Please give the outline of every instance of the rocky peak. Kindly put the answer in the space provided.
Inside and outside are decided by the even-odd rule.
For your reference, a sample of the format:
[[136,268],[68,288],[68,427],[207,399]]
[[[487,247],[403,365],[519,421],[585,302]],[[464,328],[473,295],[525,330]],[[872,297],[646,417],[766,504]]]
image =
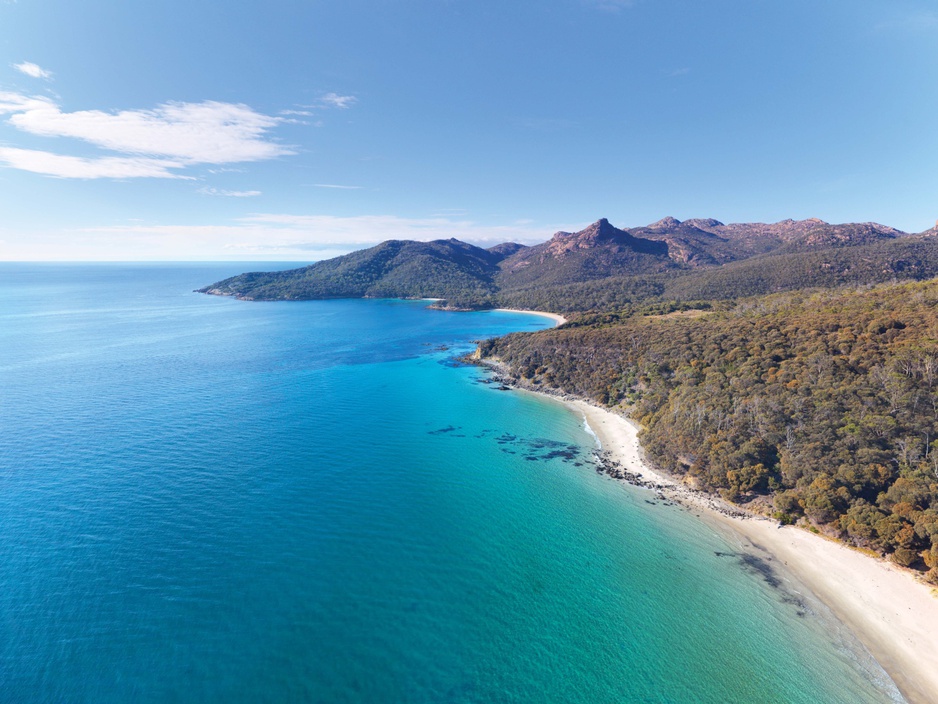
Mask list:
[[682,223],[674,217],[668,216],[646,227],[649,229],[672,229],[680,227]]
[[682,224],[686,226],[691,226],[704,231],[708,231],[714,228],[723,227],[724,223],[712,218],[697,218],[684,221]]
[[554,257],[564,257],[572,252],[600,248],[626,249],[638,252],[658,254],[666,253],[666,244],[639,237],[635,237],[627,231],[621,230],[612,225],[606,218],[602,218],[580,231],[575,233],[559,232],[548,242],[545,252]]

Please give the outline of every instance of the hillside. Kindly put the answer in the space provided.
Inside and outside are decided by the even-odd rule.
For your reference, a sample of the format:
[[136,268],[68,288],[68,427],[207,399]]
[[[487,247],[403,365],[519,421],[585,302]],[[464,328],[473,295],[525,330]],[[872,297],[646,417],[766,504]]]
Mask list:
[[679,265],[671,258],[667,242],[638,237],[614,227],[606,219],[602,219],[577,233],[558,232],[547,242],[523,249],[502,261],[497,282],[501,291],[531,285],[545,285],[575,283],[618,275],[650,274],[671,270]]
[[[289,300],[377,297],[420,298],[424,297],[443,298],[454,297],[465,300],[487,301],[496,290],[494,283],[498,263],[505,255],[498,250],[490,251],[453,239],[424,242],[390,240],[373,247],[297,269],[283,271],[246,273],[206,286],[198,291],[215,295],[228,295],[247,300]],[[510,245],[506,251],[516,251]]]
[[832,225],[816,219],[725,225],[714,219],[680,220],[665,218],[651,225],[622,230],[603,219],[576,233],[561,232],[535,247],[506,242],[486,250],[454,239],[429,242],[392,241],[292,271],[247,273],[204,287],[201,292],[258,300],[293,300],[350,297],[426,297],[446,299],[448,305],[458,308],[510,307],[541,308],[561,312],[616,309],[642,301],[667,300],[723,299],[809,287],[826,287],[854,283],[926,278],[938,274],[938,242],[933,230],[916,237],[877,223]]
[[924,570],[938,584],[938,324],[938,281],[789,294],[746,299],[693,316],[620,314],[585,317],[553,330],[513,335],[481,343],[481,357],[500,364],[515,380],[534,389],[562,391],[624,410],[643,426],[642,443],[651,461],[705,488],[789,522],[801,520],[861,547],[889,554],[896,563]]

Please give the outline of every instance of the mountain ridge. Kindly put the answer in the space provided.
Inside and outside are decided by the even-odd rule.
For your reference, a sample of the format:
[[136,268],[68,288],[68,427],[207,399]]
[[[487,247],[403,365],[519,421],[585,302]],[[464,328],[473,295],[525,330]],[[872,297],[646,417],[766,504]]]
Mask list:
[[[573,284],[593,290],[607,282],[641,279],[656,290],[668,290],[668,283],[690,276],[699,282],[693,289],[706,294],[709,280],[724,282],[735,270],[768,282],[754,288],[762,293],[804,286],[862,282],[857,277],[871,276],[871,282],[938,275],[938,226],[916,235],[873,222],[832,224],[816,218],[765,223],[725,223],[708,217],[680,221],[670,215],[650,225],[620,229],[603,218],[576,232],[558,232],[543,243],[528,246],[508,241],[486,249],[452,238],[429,241],[388,240],[376,246],[293,270],[274,272],[249,272],[203,287],[200,292],[252,300],[299,300],[354,297],[440,298],[453,308],[470,309],[510,305],[519,293],[558,291]],[[788,266],[796,262],[799,277],[781,276],[771,271],[773,264]],[[891,262],[903,257],[911,259],[898,270]],[[630,290],[649,288],[644,284],[625,286]],[[584,309],[595,307],[584,298]]]

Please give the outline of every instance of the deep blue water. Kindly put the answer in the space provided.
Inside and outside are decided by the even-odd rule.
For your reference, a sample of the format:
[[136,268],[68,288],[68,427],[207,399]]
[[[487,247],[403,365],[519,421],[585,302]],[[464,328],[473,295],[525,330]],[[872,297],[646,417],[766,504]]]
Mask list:
[[651,502],[653,495],[599,477],[591,464],[592,441],[580,419],[555,402],[482,384],[482,372],[453,364],[453,355],[481,337],[546,326],[546,319],[507,313],[450,313],[427,310],[423,302],[365,301],[250,303],[194,294],[194,288],[255,266],[235,265],[0,265],[0,702],[760,702],[821,704],[892,701],[891,685],[822,609],[744,565],[723,538],[680,508]]

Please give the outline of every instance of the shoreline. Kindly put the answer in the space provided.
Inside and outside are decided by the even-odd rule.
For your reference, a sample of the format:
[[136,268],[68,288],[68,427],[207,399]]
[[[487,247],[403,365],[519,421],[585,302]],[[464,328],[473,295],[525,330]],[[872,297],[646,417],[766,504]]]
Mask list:
[[701,511],[757,552],[766,553],[779,562],[840,620],[856,637],[892,679],[904,697],[912,704],[938,704],[938,595],[926,585],[896,566],[795,526],[782,526],[770,519],[749,514],[717,497],[689,489],[676,479],[653,470],[644,460],[636,425],[625,417],[578,399],[566,398],[535,392],[558,400],[583,418],[596,437],[602,450],[626,470],[646,481],[664,487],[660,490],[669,498]]
[[504,308],[491,309],[498,312],[506,312],[524,314],[540,316],[549,318],[555,322],[557,327],[567,322],[567,319],[559,314],[541,311]]

